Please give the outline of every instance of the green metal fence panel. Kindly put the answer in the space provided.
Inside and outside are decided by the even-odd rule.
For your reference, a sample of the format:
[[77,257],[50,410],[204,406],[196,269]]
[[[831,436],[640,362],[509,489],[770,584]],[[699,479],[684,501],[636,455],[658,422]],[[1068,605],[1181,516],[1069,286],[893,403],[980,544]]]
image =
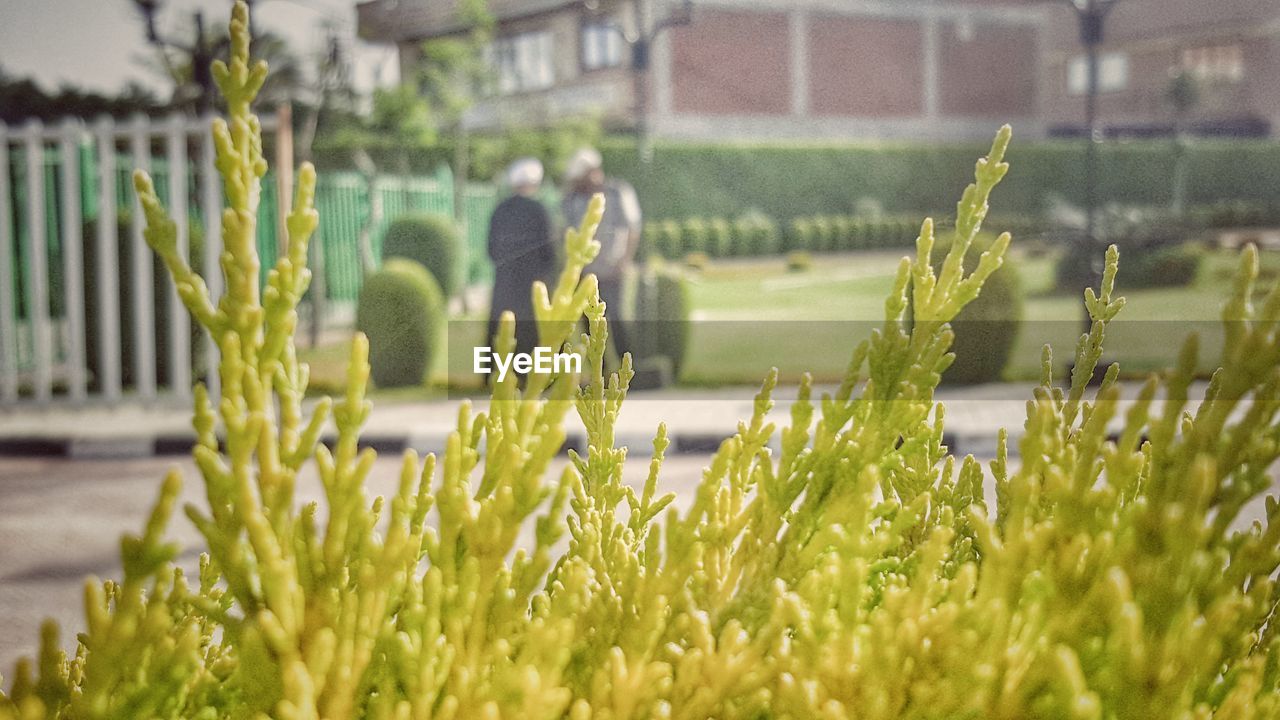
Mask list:
[[466,228],[467,263],[466,274],[468,283],[483,283],[492,282],[493,270],[487,251],[487,240],[489,220],[499,201],[497,189],[490,185],[468,183],[464,193],[464,213]]
[[432,177],[391,177],[378,179],[374,185],[382,204],[382,213],[380,221],[374,229],[372,236],[375,258],[381,258],[382,241],[390,224],[403,215],[422,213],[441,214],[452,218],[452,186],[441,181],[439,175]]
[[261,190],[257,232],[257,243],[260,261],[260,282],[264,287],[270,271],[275,265],[281,245],[278,237],[280,226],[279,218],[278,185],[274,173],[268,173],[263,177]]
[[364,180],[356,173],[324,173],[317,177],[316,204],[321,220],[318,231],[323,250],[327,295],[330,300],[356,301],[361,285],[363,271],[359,245],[361,230],[367,221],[370,205]]
[[[269,271],[274,266],[279,246],[278,236],[278,193],[274,173],[269,173],[262,178],[257,243],[261,261],[259,277],[261,285],[265,286]],[[119,153],[116,164],[116,200],[122,223],[132,211],[135,199],[132,177],[134,162],[132,154]],[[83,164],[81,175],[84,197],[94,199],[84,205],[86,219],[97,218],[96,180],[96,164],[90,152]],[[187,164],[188,211],[193,227],[203,228],[203,220],[198,192],[199,182],[196,162]],[[149,171],[160,199],[166,205],[171,204],[168,160],[162,156],[153,156],[150,161]],[[53,207],[49,211],[57,213]]]
[[[28,175],[27,148],[15,145],[10,152],[12,227],[15,246],[12,251],[16,260],[17,276],[14,284],[16,316],[21,320],[30,320],[27,298],[28,288],[31,283],[31,258],[30,224],[32,220],[28,204]],[[61,246],[59,229],[58,180],[59,153],[56,148],[46,147],[42,153],[44,212],[46,247],[46,265],[49,275],[51,314],[56,317],[62,311],[55,299],[61,281]]]
[[[372,202],[365,178],[354,172],[326,172],[317,177],[316,205],[322,219],[316,240],[323,249],[327,296],[336,301],[356,301],[364,272],[359,239],[372,211]],[[370,254],[376,263],[380,258],[383,238],[390,223],[405,213],[424,212],[453,216],[452,178],[447,167],[430,176],[386,177],[375,180],[374,189],[382,205],[380,219],[369,232]],[[493,276],[486,250],[489,217],[500,199],[496,187],[487,184],[469,183],[464,193],[465,275],[469,283],[490,282]],[[9,249],[18,261],[19,272],[15,282],[16,308],[24,309],[24,283],[29,276],[29,261],[22,249],[26,247],[25,158],[20,147],[11,152],[15,247]],[[278,191],[273,173],[263,177],[257,240],[262,261],[260,279],[264,284],[279,252]],[[51,273],[60,267],[58,239],[65,236],[59,229],[57,148],[46,149],[46,213]],[[96,158],[91,143],[87,143],[79,161],[85,224],[96,220],[99,205]],[[124,223],[133,209],[132,155],[120,151],[117,162],[115,199]],[[188,164],[188,212],[194,233],[204,226],[201,210],[200,185],[196,163]],[[162,155],[151,158],[151,173],[162,202],[171,203],[168,162]],[[62,278],[50,277],[53,284]]]

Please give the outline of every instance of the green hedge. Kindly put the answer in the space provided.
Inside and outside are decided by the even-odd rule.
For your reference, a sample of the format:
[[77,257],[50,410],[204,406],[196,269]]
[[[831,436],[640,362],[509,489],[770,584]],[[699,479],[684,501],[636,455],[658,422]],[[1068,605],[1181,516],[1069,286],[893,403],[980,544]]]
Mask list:
[[[722,218],[652,221],[645,224],[642,234],[642,257],[659,257],[671,260],[679,259],[690,253],[705,253],[710,257],[753,257],[779,255],[792,251],[831,252],[883,249],[911,249],[919,231],[919,220],[912,216],[869,218],[839,215],[792,218],[783,231],[776,221],[758,213],[749,213],[730,222]],[[1000,230],[1034,227],[1036,223],[1028,218],[992,224]]]
[[[690,217],[733,217],[747,208],[755,208],[785,224],[795,217],[826,214],[857,215],[859,200],[872,199],[888,213],[947,214],[954,211],[954,193],[968,182],[975,158],[984,149],[977,144],[747,145],[658,142],[651,164],[640,163],[631,140],[613,138],[603,143],[604,162],[610,173],[633,182],[647,216],[655,220]],[[1197,205],[1233,200],[1244,201],[1276,212],[1280,205],[1280,142],[1215,140],[1195,143],[1189,150],[1188,202]],[[1018,142],[1010,151],[1011,170],[999,198],[1003,211],[1038,215],[1053,195],[1078,205],[1085,201],[1083,152],[1078,141]],[[1168,205],[1172,199],[1174,168],[1173,144],[1159,140],[1104,144],[1100,153],[1100,196],[1126,205]]]

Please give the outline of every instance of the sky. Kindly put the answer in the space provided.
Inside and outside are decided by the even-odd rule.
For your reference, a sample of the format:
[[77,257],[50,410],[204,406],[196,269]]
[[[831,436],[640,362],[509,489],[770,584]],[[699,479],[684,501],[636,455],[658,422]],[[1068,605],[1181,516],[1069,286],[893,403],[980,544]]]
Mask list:
[[[161,97],[166,97],[171,85],[152,65],[155,57],[145,42],[144,27],[131,0],[0,0],[0,67],[10,76],[32,76],[44,87],[51,90],[64,83],[105,92],[115,92],[133,79],[155,89]],[[257,0],[253,17],[259,26],[285,36],[305,67],[312,68],[325,45],[325,21],[335,25],[356,59],[353,80],[358,90],[365,92],[377,85],[394,84],[398,73],[392,46],[366,44],[355,39],[355,0]],[[230,10],[230,0],[165,0],[158,24],[162,32],[190,37],[191,13],[202,8],[207,24],[225,24]]]

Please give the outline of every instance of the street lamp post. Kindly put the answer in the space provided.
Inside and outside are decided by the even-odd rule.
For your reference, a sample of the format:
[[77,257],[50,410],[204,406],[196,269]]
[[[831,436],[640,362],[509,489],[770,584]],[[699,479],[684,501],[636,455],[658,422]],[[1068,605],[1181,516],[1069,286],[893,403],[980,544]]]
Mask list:
[[[1091,285],[1101,284],[1103,261],[1098,249],[1097,227],[1098,203],[1098,146],[1102,139],[1102,134],[1097,121],[1097,105],[1099,89],[1099,50],[1103,41],[1106,18],[1119,0],[1065,0],[1076,14],[1079,25],[1080,41],[1085,50],[1086,65],[1085,120],[1086,137],[1085,154],[1085,198],[1086,226],[1084,235],[1079,239],[1087,251],[1080,255],[1088,260]],[[1089,330],[1092,322],[1085,311],[1085,331]]]
[[[662,18],[651,24],[647,22],[645,9],[653,0],[635,0],[633,4],[635,32],[629,35],[615,20],[606,24],[616,30],[631,49],[631,68],[634,86],[636,121],[637,145],[641,160],[647,164],[652,158],[652,146],[649,119],[648,73],[651,63],[651,52],[653,43],[663,31],[669,28],[691,23],[693,18],[693,0],[683,0],[678,7]],[[584,4],[588,10],[595,11],[599,6],[599,0],[586,0]]]

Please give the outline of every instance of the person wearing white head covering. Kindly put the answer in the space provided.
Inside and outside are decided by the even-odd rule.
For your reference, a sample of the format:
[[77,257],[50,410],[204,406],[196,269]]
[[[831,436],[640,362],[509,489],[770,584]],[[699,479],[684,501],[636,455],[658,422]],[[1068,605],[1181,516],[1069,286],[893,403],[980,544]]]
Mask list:
[[[569,161],[566,167],[566,179],[572,184],[576,184],[585,179],[590,173],[602,171],[602,156],[595,148],[585,147],[576,151]],[[602,183],[603,179],[602,174],[597,181]]]
[[605,212],[596,233],[602,249],[585,271],[597,275],[601,299],[605,302],[611,337],[619,357],[630,349],[627,330],[621,316],[625,280],[640,241],[641,215],[636,193],[631,185],[620,179],[608,178],[604,174],[601,154],[595,148],[585,147],[578,150],[570,159],[566,169],[566,178],[569,186],[562,200],[562,209],[565,221],[571,226],[579,224],[593,195],[601,192],[605,197]]
[[491,346],[502,312],[509,311],[515,315],[517,352],[531,352],[538,341],[532,305],[532,286],[535,281],[550,282],[556,269],[556,254],[552,236],[552,224],[547,209],[534,197],[540,188],[544,173],[542,164],[535,158],[522,158],[512,162],[504,174],[513,194],[498,205],[491,216],[488,237],[488,253],[493,263],[495,273],[486,342]]
[[508,185],[516,192],[522,194],[530,194],[535,193],[541,184],[544,172],[541,162],[534,158],[526,157],[514,161],[508,168],[506,173]]

